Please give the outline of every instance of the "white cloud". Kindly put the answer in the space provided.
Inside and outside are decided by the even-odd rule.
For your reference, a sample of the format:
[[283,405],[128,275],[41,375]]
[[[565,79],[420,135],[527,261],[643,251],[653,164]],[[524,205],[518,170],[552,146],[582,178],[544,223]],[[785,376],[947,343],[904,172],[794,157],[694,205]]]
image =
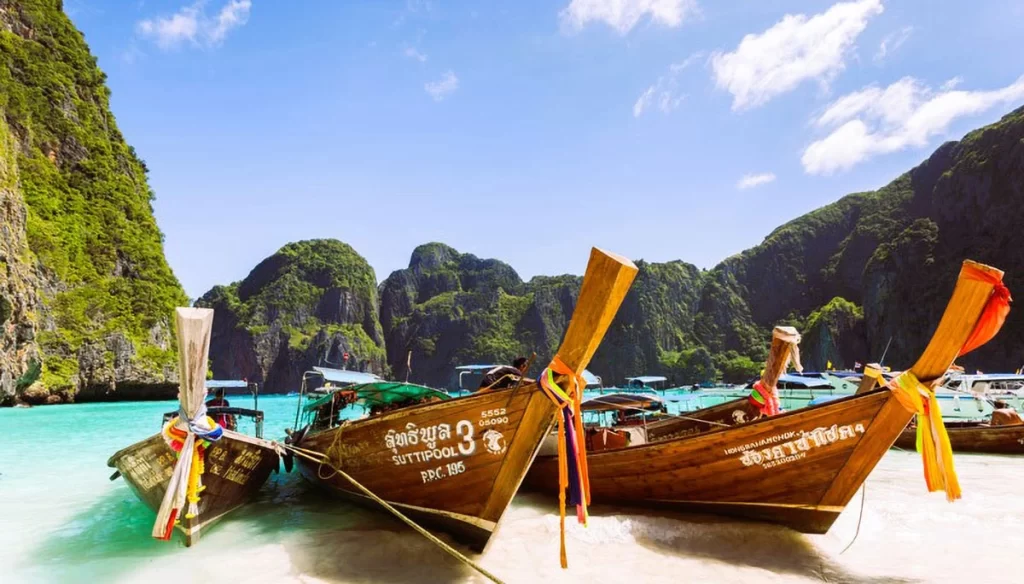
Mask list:
[[696,0],[572,0],[559,14],[563,27],[576,32],[592,22],[603,22],[615,29],[619,34],[624,35],[631,30],[646,16],[653,22],[670,27],[677,27],[688,17],[697,12]]
[[644,91],[634,104],[633,110],[634,117],[640,117],[650,106],[655,106],[664,113],[669,113],[678,107],[687,96],[678,90],[679,85],[678,78],[680,73],[692,64],[704,56],[704,52],[699,52],[692,55],[680,63],[671,65],[667,73],[659,77],[657,81]]
[[459,86],[459,80],[453,71],[449,70],[443,74],[440,80],[426,83],[424,86],[426,92],[436,101],[441,101],[456,91]]
[[870,86],[842,97],[830,104],[814,121],[816,126],[832,130],[827,136],[810,144],[803,153],[801,161],[806,172],[810,174],[829,174],[847,169],[874,156],[894,152],[912,147],[925,147],[931,138],[946,131],[951,123],[958,118],[983,112],[997,105],[1024,100],[1024,75],[1015,82],[1003,88],[989,91],[965,91],[952,89],[956,83],[953,79],[937,92],[911,77],[905,77],[883,89],[876,86]]
[[428,56],[425,54],[420,52],[414,48],[410,47],[405,49],[403,53],[405,57],[417,60],[421,62],[425,62],[428,60]]
[[875,61],[879,62],[885,59],[886,57],[894,52],[908,40],[915,29],[911,26],[905,26],[901,30],[888,34],[881,42],[879,48],[874,57]]
[[251,0],[229,0],[213,18],[205,13],[205,0],[199,0],[193,4],[183,7],[176,13],[170,16],[162,16],[151,19],[145,19],[139,22],[136,27],[140,35],[151,39],[161,48],[166,50],[175,48],[186,43],[196,46],[216,46],[223,42],[229,32],[246,24],[248,20],[252,4]]
[[792,90],[806,80],[816,79],[823,84],[830,82],[844,67],[844,60],[870,19],[884,10],[880,0],[861,0],[856,2],[837,3],[824,12],[809,18],[803,14],[785,16],[776,24],[762,33],[746,35],[734,52],[714,54],[711,58],[716,86],[726,90],[734,96],[732,108],[737,111],[762,105],[778,95]]
[[744,175],[738,182],[737,185],[737,189],[743,190],[770,183],[776,180],[774,173],[768,172],[769,173],[751,174]]
[[941,85],[940,88],[943,91],[948,91],[954,89],[963,83],[963,79],[961,76],[957,76],[948,80]]

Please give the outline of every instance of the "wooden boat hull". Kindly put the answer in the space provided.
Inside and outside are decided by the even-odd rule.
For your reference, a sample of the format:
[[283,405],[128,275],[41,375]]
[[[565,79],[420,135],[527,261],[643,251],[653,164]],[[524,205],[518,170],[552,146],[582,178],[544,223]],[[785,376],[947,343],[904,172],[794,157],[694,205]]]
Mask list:
[[[185,545],[190,546],[201,530],[250,500],[279,466],[279,454],[267,443],[250,437],[226,432],[222,439],[214,443],[207,452],[203,483],[206,488],[201,494],[198,517],[194,519],[181,518],[176,527],[184,536]],[[108,466],[116,468],[137,496],[154,512],[159,509],[174,469],[176,458],[174,451],[166,444],[159,433],[117,452],[108,461]]]
[[339,468],[377,495],[425,526],[449,533],[473,549],[482,550],[486,545],[523,478],[554,418],[555,407],[534,383],[516,389],[492,392],[403,409],[393,413],[356,421],[312,435],[303,436],[297,446],[327,455],[329,464],[322,464],[300,457],[295,459],[302,474],[314,483],[356,501],[376,505],[330,467]]
[[[889,390],[883,389],[739,425],[613,450],[600,451],[588,454],[592,503],[630,505],[727,515],[776,523],[807,533],[826,533],[863,482],[912,417]],[[534,462],[524,486],[553,493],[557,492],[558,478],[557,458],[543,455]],[[742,406],[739,401],[721,405],[719,415],[732,416],[733,406]]]
[[[952,449],[956,452],[1000,454],[1024,454],[1024,425],[989,426],[980,424],[959,427],[952,425],[947,425],[947,431]],[[916,450],[916,429],[908,426],[900,435],[894,446],[908,450]]]

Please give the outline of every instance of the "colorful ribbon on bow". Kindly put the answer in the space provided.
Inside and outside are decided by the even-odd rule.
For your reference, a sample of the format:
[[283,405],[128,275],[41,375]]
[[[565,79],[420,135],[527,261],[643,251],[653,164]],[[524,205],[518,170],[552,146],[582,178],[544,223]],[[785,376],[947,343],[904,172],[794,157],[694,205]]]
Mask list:
[[[558,438],[560,527],[560,561],[563,568],[567,567],[565,539],[566,491],[569,490],[569,503],[576,506],[578,522],[587,526],[588,514],[587,507],[590,502],[589,480],[581,409],[582,393],[585,383],[581,376],[567,365],[556,355],[541,375],[539,381],[541,388],[557,407]],[[567,390],[560,387],[554,378],[556,374],[566,376],[568,380]]]
[[[769,386],[765,381],[765,371],[778,371],[779,375],[784,374],[791,362],[799,373],[803,371],[799,353],[799,344],[801,340],[801,336],[796,330],[785,327],[776,327],[773,331],[773,341],[778,340],[789,346],[784,362],[780,365],[775,362],[777,356],[771,349],[764,369],[761,372],[761,379],[755,382],[748,398],[751,404],[758,408],[762,416],[773,416],[781,413],[781,404],[776,386]],[[778,375],[776,375],[774,384],[777,385]]]
[[777,414],[781,411],[780,402],[776,388],[769,390],[765,388],[761,380],[757,380],[754,384],[753,388],[748,398],[753,405],[758,408],[762,415],[767,416],[772,416]]
[[[205,408],[201,408],[201,414],[195,421],[189,420],[188,429],[179,428],[178,423],[184,414],[179,411],[179,416],[173,417],[165,424],[161,433],[166,444],[180,457],[190,433],[195,434],[195,446],[192,450],[186,489],[186,499],[188,506],[185,517],[191,519],[198,515],[198,505],[200,494],[205,488],[202,483],[202,476],[205,470],[205,454],[210,445],[222,437],[223,429],[210,417],[205,415]],[[169,540],[173,531],[173,527],[178,520],[179,511],[176,507],[171,513],[168,522],[164,527],[161,539]]]
[[[921,383],[912,372],[906,371],[890,382],[889,386],[902,404],[917,416],[917,450],[922,456],[925,480],[929,492],[945,491],[948,502],[961,498],[961,491],[954,465],[952,451],[947,432],[942,419],[942,414],[933,388]],[[967,278],[992,284],[993,290],[972,332],[957,355],[961,356],[983,345],[994,337],[1005,321],[1012,299],[1000,276],[983,271],[968,263],[963,266],[962,275]]]

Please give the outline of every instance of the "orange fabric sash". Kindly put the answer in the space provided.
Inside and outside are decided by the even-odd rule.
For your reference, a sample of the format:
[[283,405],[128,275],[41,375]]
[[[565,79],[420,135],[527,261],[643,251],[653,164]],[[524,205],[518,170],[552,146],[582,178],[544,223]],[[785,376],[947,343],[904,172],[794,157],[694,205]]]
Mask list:
[[[585,435],[583,429],[581,402],[585,381],[556,355],[538,380],[543,391],[559,410],[572,408],[575,439],[576,471],[580,479],[584,499],[578,503],[577,514],[578,521],[586,527],[588,516],[587,507],[590,503],[590,494],[588,468],[586,457]],[[562,568],[567,568],[567,560],[565,535],[566,491],[569,486],[569,465],[567,431],[564,413],[560,410],[557,415],[558,427],[560,541],[560,562]],[[568,389],[563,390],[554,380],[555,373],[569,377]]]
[[1010,309],[1012,298],[1008,289],[1002,282],[1001,278],[989,273],[982,271],[967,263],[963,269],[964,277],[993,284],[994,290],[976,326],[960,351],[958,356],[964,355],[988,342],[996,335],[1003,325]]

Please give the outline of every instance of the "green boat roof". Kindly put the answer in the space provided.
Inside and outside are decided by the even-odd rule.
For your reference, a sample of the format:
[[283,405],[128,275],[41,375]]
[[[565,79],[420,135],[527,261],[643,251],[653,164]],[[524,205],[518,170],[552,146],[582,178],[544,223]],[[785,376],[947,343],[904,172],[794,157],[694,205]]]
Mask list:
[[304,406],[304,411],[311,411],[330,401],[336,391],[354,391],[357,395],[357,401],[366,405],[389,404],[414,399],[423,399],[429,397],[434,397],[444,400],[452,399],[450,395],[445,392],[416,384],[387,381],[359,384],[343,388],[332,388],[331,392]]

